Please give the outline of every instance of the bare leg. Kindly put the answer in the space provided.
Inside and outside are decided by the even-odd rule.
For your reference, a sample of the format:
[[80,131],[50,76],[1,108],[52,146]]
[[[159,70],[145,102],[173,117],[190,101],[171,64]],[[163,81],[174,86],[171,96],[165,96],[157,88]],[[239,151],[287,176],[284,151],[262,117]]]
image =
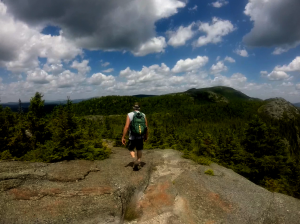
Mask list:
[[142,150],[137,150],[137,158],[138,162],[141,162],[142,154]]
[[133,159],[135,158],[135,151],[130,151],[130,153]]

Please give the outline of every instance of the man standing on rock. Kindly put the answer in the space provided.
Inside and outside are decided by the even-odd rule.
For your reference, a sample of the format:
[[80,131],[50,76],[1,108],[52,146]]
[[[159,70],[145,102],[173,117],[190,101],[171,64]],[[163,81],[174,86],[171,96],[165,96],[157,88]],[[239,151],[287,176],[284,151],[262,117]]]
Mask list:
[[[125,126],[123,132],[122,140],[122,144],[125,145],[126,143],[125,137],[129,129],[129,139],[128,148],[132,157],[134,161],[134,168],[138,166],[140,166],[142,155],[143,145],[143,141],[147,141],[148,137],[148,125],[147,121],[146,116],[144,113],[140,112],[140,108],[139,103],[136,102],[134,106],[133,107],[133,112],[128,113]],[[136,157],[134,149],[135,147],[137,152],[137,157]]]

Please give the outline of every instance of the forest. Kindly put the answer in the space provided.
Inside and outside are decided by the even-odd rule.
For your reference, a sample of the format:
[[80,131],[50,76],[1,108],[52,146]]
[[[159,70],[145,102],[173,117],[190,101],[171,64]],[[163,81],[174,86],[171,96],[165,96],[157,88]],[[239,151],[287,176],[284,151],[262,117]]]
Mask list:
[[127,113],[131,111],[134,103],[139,102],[141,106],[141,111],[146,114],[149,125],[149,139],[143,147],[147,150],[172,148],[183,152],[183,157],[191,159],[200,164],[208,165],[213,162],[231,169],[259,185],[271,191],[283,193],[300,199],[300,191],[299,140],[300,116],[292,120],[286,116],[279,121],[257,113],[259,107],[263,105],[264,101],[249,97],[233,89],[224,87],[212,89],[217,95],[208,94],[207,89],[193,90],[182,93],[177,93],[158,96],[141,97],[135,96],[110,96],[94,98],[74,104],[69,98],[65,105],[58,105],[51,111],[46,111],[42,93],[37,93],[31,99],[27,113],[23,112],[21,105],[18,112],[13,112],[8,108],[0,108],[0,160],[19,160],[49,162],[78,159],[97,160],[108,158],[111,151],[101,139],[111,139],[115,141],[115,146],[121,146],[121,137]]

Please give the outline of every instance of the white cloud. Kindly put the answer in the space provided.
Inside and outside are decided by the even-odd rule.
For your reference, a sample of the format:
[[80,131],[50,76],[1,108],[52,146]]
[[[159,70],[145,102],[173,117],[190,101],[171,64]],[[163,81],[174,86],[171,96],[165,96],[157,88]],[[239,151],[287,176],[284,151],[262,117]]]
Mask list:
[[139,48],[132,52],[135,56],[144,56],[148,54],[155,53],[159,53],[164,52],[164,48],[168,47],[167,46],[165,39],[166,38],[161,36],[159,37],[155,37],[151,39],[145,43],[139,46]]
[[288,87],[294,86],[294,84],[290,82],[285,83],[287,82],[283,82],[281,85],[281,86]]
[[217,1],[212,3],[211,5],[216,8],[221,8],[223,6],[227,5],[229,2],[225,0],[217,0]]
[[60,35],[58,36],[53,36],[41,34],[36,28],[31,28],[26,24],[15,19],[12,15],[7,13],[7,7],[0,1],[0,40],[1,38],[0,47],[0,64],[8,70],[15,72],[25,72],[37,68],[39,64],[38,57],[47,58],[47,63],[58,63],[62,60],[70,60],[82,52],[79,48],[76,47],[72,41],[68,41]]
[[89,61],[87,60],[83,60],[82,62],[74,61],[71,66],[71,68],[77,69],[79,74],[85,75],[86,74],[89,72],[90,72],[91,68],[92,67],[88,66]]
[[296,84],[296,89],[299,90],[300,90],[300,83]]
[[[111,64],[108,62],[104,62],[102,63],[101,64],[102,67],[106,67]],[[101,60],[101,62],[102,62],[102,61]]]
[[44,84],[48,83],[53,80],[54,77],[43,70],[39,69],[34,70],[36,71],[31,71],[27,72],[27,81],[30,82],[37,84]]
[[43,66],[43,70],[48,73],[51,73],[53,75],[57,75],[63,71],[64,69],[63,64],[59,63],[55,64],[47,64],[47,63]]
[[[142,70],[140,71],[131,70],[128,66],[125,70],[120,71],[120,77],[124,77],[129,80],[134,80],[136,83],[151,82],[156,81],[162,79],[164,79],[164,77],[169,77],[170,73],[170,68],[163,63],[162,62],[161,66],[157,65],[153,65],[149,67],[143,66]],[[132,84],[133,81],[131,81]]]
[[225,61],[227,61],[231,63],[235,63],[235,60],[233,58],[226,56],[224,60]]
[[113,68],[109,68],[109,69],[104,70],[101,72],[108,73],[113,72],[115,70]]
[[181,76],[172,76],[172,77],[168,79],[170,85],[171,84],[178,84],[182,83],[185,79],[185,77]]
[[198,6],[196,5],[192,8],[188,8],[189,11],[197,11]]
[[[182,8],[186,6],[186,3],[182,2],[184,1],[172,0],[163,0],[165,1],[157,0],[153,0],[155,7],[155,12],[154,12],[158,19],[159,18],[166,18],[178,12],[178,8]],[[148,10],[146,7],[144,10]]]
[[47,0],[42,1],[29,0],[25,2],[20,0],[14,1],[6,1],[5,3],[16,19],[21,20],[33,26],[43,27],[50,24],[61,28],[64,32],[64,36],[70,41],[75,42],[78,47],[93,50],[107,50],[111,49],[118,50],[127,50],[131,51],[135,49],[143,43],[155,36],[155,23],[163,18],[167,18],[177,13],[179,9],[186,6],[185,2],[178,0],[148,0],[144,1],[136,0],[121,0],[107,1],[91,0],[87,1],[77,0],[64,0],[63,3],[59,1]]
[[219,61],[220,60],[220,56],[217,56],[216,61]]
[[277,71],[282,71],[289,72],[300,71],[300,56],[296,57],[289,65],[285,65],[280,67],[281,66],[276,66],[274,70]]
[[55,87],[60,88],[67,88],[76,86],[84,82],[85,82],[86,78],[84,74],[79,73],[79,74],[72,73],[71,71],[67,70],[64,71],[57,76],[55,80],[51,81],[51,85],[55,88]]
[[187,41],[193,37],[195,33],[192,29],[192,28],[195,24],[194,22],[187,27],[180,26],[176,31],[169,31],[168,33],[170,40],[169,38],[168,44],[174,47],[176,47],[181,46],[186,44],[186,40]]
[[213,64],[210,70],[211,74],[218,74],[222,72],[224,72],[228,70],[227,68],[222,61],[218,61],[220,62],[217,62],[217,64]]
[[216,86],[220,85],[237,88],[249,88],[247,81],[247,79],[243,74],[239,73],[235,73],[230,77],[220,76],[222,75],[217,76],[212,80],[210,80],[211,85]]
[[179,60],[176,64],[172,70],[172,72],[176,73],[187,72],[195,70],[197,70],[205,65],[206,65],[209,60],[208,57],[204,56],[197,56],[197,58],[191,59],[189,58],[185,60]]
[[88,83],[94,85],[108,86],[112,86],[115,82],[115,77],[114,77],[111,75],[107,76],[101,73],[98,73],[94,74],[89,78],[87,80]]
[[233,52],[243,57],[248,57],[249,56],[247,51],[244,49],[237,49]]
[[267,75],[267,78],[270,80],[274,81],[283,80],[289,78],[289,75],[282,71],[272,71],[271,73]]
[[261,71],[260,73],[262,77],[266,77],[268,74],[268,72],[266,71]]
[[300,41],[297,42],[293,44],[287,44],[280,47],[276,47],[274,51],[271,53],[274,55],[279,55],[283,53],[287,52],[291,49],[297,47],[300,43]]
[[234,31],[236,29],[232,23],[228,20],[222,20],[218,18],[214,17],[212,20],[212,24],[206,23],[200,23],[199,30],[206,33],[206,36],[200,36],[199,38],[194,44],[195,47],[200,47],[206,45],[210,43],[216,44],[221,42],[223,37]]

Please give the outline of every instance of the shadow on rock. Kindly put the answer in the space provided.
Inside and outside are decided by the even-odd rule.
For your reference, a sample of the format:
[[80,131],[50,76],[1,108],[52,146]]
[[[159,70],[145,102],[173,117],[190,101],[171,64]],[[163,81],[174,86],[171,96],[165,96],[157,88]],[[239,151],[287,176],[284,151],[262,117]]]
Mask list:
[[128,163],[125,167],[132,167],[134,171],[138,171],[139,170],[147,164],[145,162],[141,162],[139,166],[134,166],[134,162],[132,162]]

